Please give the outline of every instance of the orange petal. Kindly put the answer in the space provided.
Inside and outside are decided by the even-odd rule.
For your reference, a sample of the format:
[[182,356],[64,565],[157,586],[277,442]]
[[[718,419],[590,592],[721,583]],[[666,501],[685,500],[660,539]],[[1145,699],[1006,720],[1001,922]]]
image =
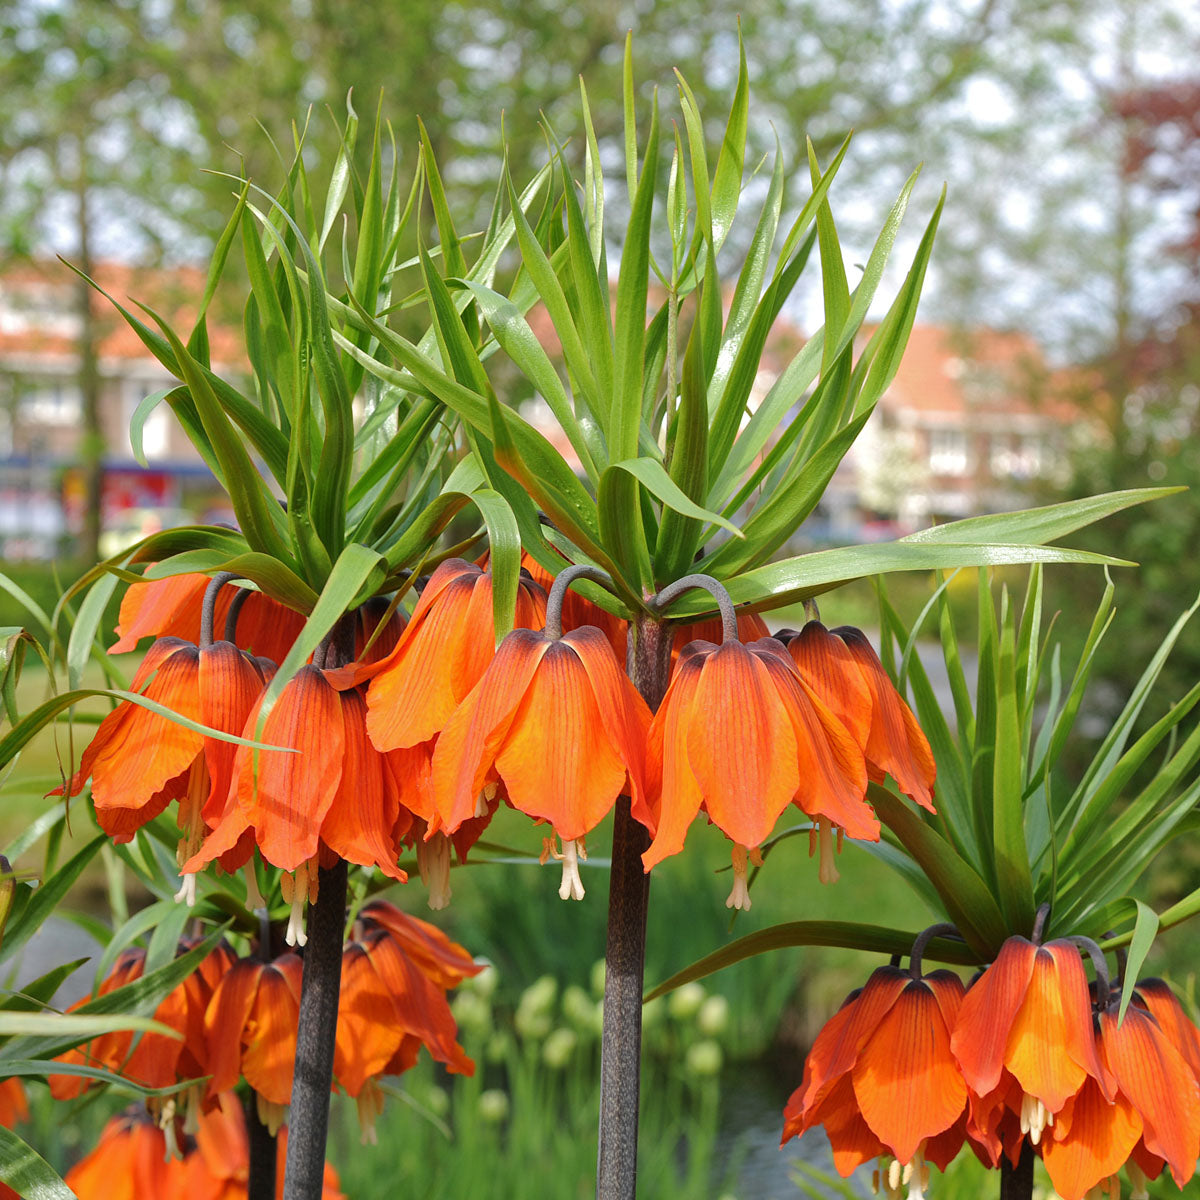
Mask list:
[[1057,941],[1038,948],[1024,1001],[1010,1029],[1005,1050],[1005,1064],[1028,1094],[1039,1100],[1054,1114],[1078,1091],[1089,1074],[1104,1088],[1093,1032],[1090,1000],[1083,965],[1077,948],[1072,943]]
[[[547,644],[498,749],[495,763],[513,806],[531,816],[549,821],[563,840],[582,838],[606,815],[625,786],[628,766],[609,739],[588,674],[572,639],[578,634],[569,634],[561,640]],[[611,649],[597,629],[590,632],[611,660]]]
[[1192,1177],[1200,1150],[1200,1102],[1196,1081],[1186,1061],[1162,1033],[1153,1017],[1130,1005],[1120,1026],[1112,1012],[1100,1013],[1101,1052],[1120,1089],[1142,1118],[1145,1150],[1166,1160],[1180,1188]]
[[302,966],[298,956],[287,954],[264,966],[251,1012],[242,1035],[243,1048],[241,1068],[247,1083],[269,1102],[281,1105],[289,1104],[292,1087],[301,986]]
[[337,794],[320,827],[321,840],[341,858],[358,865],[375,866],[394,879],[404,882],[408,877],[397,865],[397,849],[392,839],[399,812],[398,796],[385,778],[386,766],[382,755],[369,743],[366,731],[366,703],[357,689],[340,693],[345,740],[345,755]]
[[[80,770],[70,786],[73,795],[90,774],[93,779],[92,794],[97,809],[114,808],[139,809],[169,782],[182,777],[202,750],[203,736],[138,704],[125,701],[102,721],[92,742],[82,756]],[[194,645],[173,639],[161,639],[148,651],[131,687],[191,721],[200,719],[197,685],[198,651]]]
[[[256,661],[229,642],[218,641],[199,651],[198,687],[200,706],[200,721],[207,726],[232,734],[242,734],[251,711],[266,685]],[[203,750],[211,781],[211,791],[202,811],[207,821],[216,820],[223,808],[229,790],[237,748],[235,744],[213,738],[204,738]]]
[[[296,748],[296,753],[238,748],[235,782],[238,809],[255,830],[256,841],[265,860],[285,870],[294,870],[317,853],[321,825],[338,791],[345,754],[342,708],[339,696],[315,667],[306,666],[286,685],[266,719],[259,740],[272,745]],[[253,738],[258,706],[247,722],[246,733]]]
[[[218,1179],[234,1180],[248,1173],[249,1145],[242,1106],[234,1092],[222,1092],[216,1099],[215,1105],[200,1114],[195,1135],[198,1153],[203,1159],[209,1173]],[[190,1199],[191,1191],[185,1193]]]
[[552,642],[539,633],[517,628],[504,639],[496,653],[495,660],[450,719],[435,746],[431,776],[435,810],[446,829],[452,831],[474,815],[478,796],[515,714]]
[[788,657],[772,648],[778,645],[772,638],[754,644],[763,647],[760,657],[785,703],[797,744],[799,785],[794,800],[810,816],[823,816],[844,829],[852,837],[875,841],[879,838],[880,825],[865,797],[867,782],[867,768],[861,749],[841,723],[797,674]]
[[842,639],[830,633],[820,621],[809,621],[798,634],[788,640],[786,647],[801,676],[862,748],[866,748],[871,728],[872,706],[871,691],[854,657]]
[[754,653],[739,643],[726,643],[705,658],[687,717],[687,753],[710,819],[733,841],[753,848],[764,840],[799,788],[798,752],[790,718],[765,666]]
[[215,990],[204,1019],[208,1066],[211,1077],[207,1091],[212,1096],[235,1087],[241,1074],[241,1052],[243,1033],[248,1023],[256,998],[260,980],[266,964],[257,960],[238,959]]
[[[495,654],[491,575],[461,560],[449,560],[438,568],[423,593],[391,656],[375,666],[362,669],[361,676],[373,675],[368,693],[368,727],[372,740],[381,751],[402,748],[432,739],[443,729],[455,708],[474,687]],[[513,621],[517,628],[531,628],[544,620],[544,593],[529,580],[523,580],[519,587]]]
[[952,1051],[971,1090],[980,1098],[994,1091],[1000,1083],[1009,1031],[1023,1002],[1033,973],[1037,947],[1025,938],[1011,937],[1004,942],[994,962],[971,986],[963,999],[958,1019],[951,1036]]
[[484,964],[477,964],[469,953],[460,945],[452,941],[438,928],[430,923],[402,911],[386,901],[376,899],[364,906],[361,912],[363,918],[384,928],[390,936],[433,982],[443,989],[454,987],[466,977],[479,974],[484,968]]
[[457,1028],[443,990],[430,980],[384,930],[367,934],[362,944],[369,954],[373,967],[391,995],[395,1013],[394,1020],[404,1032],[420,1038],[435,1059],[444,1064],[451,1073],[473,1075],[475,1065],[456,1040]]
[[[658,782],[651,803],[655,824],[653,841],[641,857],[647,872],[659,861],[682,850],[688,828],[699,811],[703,796],[690,762],[687,750],[688,717],[706,656],[705,652],[681,655],[668,689],[647,733],[647,775]],[[700,647],[706,643],[691,643]]]
[[376,971],[366,950],[356,942],[345,947],[342,959],[341,993],[337,1021],[334,1070],[338,1083],[351,1097],[357,1097],[368,1079],[381,1074],[399,1047],[404,1032],[396,1028],[395,1007],[389,990]]
[[1140,997],[1147,1009],[1155,1018],[1166,1037],[1183,1056],[1196,1076],[1200,1080],[1200,1031],[1187,1015],[1169,985],[1162,979],[1150,978],[1138,981],[1135,996]]
[[1066,1129],[1060,1138],[1060,1123],[1048,1128],[1041,1144],[1041,1154],[1056,1193],[1064,1200],[1082,1200],[1089,1190],[1116,1174],[1129,1157],[1141,1133],[1142,1122],[1125,1097],[1118,1094],[1114,1103],[1108,1103],[1095,1082],[1089,1079],[1075,1097],[1068,1102],[1069,1112]]
[[881,780],[889,773],[902,791],[917,803],[933,812],[932,793],[936,769],[931,749],[912,712],[896,690],[875,651],[861,631],[850,627],[843,627],[832,631],[844,641],[861,670],[872,695],[872,723],[866,747],[866,758],[874,769],[873,778]]
[[911,1161],[924,1139],[944,1132],[964,1113],[968,1091],[950,1051],[950,1038],[937,999],[924,981],[909,981],[860,1050],[851,1074],[854,1092],[865,1122],[903,1165]]
[[841,1177],[848,1177],[859,1167],[886,1152],[886,1147],[869,1127],[858,1108],[849,1078],[843,1078],[826,1099],[818,1116],[818,1122],[823,1125],[829,1139],[834,1165]]
[[863,988],[847,1002],[819,1033],[808,1056],[805,1072],[809,1084],[803,1102],[810,1111],[818,1107],[840,1079],[851,1071],[866,1040],[878,1026],[911,979],[907,972],[885,965],[874,971]]
[[645,778],[646,739],[651,717],[649,709],[602,636],[598,636],[596,630],[583,627],[569,633],[564,640],[574,648],[587,672],[608,739],[628,769],[634,813],[645,810],[648,803]]

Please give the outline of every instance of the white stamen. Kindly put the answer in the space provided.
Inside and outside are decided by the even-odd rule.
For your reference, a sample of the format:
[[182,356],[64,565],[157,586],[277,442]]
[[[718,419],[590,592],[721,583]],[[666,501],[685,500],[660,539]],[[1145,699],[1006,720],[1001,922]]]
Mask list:
[[196,888],[197,878],[195,873],[181,875],[181,886],[174,896],[175,903],[184,902],[189,908],[194,907],[196,900]]
[[[569,899],[582,900],[585,892],[579,872],[578,864],[581,848],[575,840],[565,840],[563,844],[563,848],[561,856],[563,864],[562,877],[558,894],[562,900]],[[586,851],[582,854],[586,859]]]
[[893,1159],[889,1165],[888,1170],[888,1187],[893,1193],[899,1189],[901,1182],[902,1167],[898,1160]]
[[1053,1125],[1053,1114],[1049,1112],[1041,1101],[1027,1093],[1023,1095],[1020,1116],[1020,1124],[1021,1132],[1027,1134],[1032,1145],[1037,1146],[1046,1127]]
[[1135,1161],[1130,1160],[1126,1164],[1126,1169],[1131,1185],[1131,1191],[1129,1200],[1149,1200],[1148,1191],[1148,1178]]

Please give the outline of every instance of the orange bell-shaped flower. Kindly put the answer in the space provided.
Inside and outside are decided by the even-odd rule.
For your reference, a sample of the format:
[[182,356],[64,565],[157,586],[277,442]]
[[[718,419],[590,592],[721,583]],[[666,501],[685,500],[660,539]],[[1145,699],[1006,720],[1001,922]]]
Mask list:
[[885,1154],[893,1156],[894,1189],[902,1180],[910,1184],[910,1195],[920,1196],[927,1179],[927,1160],[943,1167],[957,1154],[965,1138],[967,1089],[950,1050],[950,1037],[963,995],[962,981],[950,971],[936,971],[922,977],[918,967],[911,971],[881,966],[818,1035],[807,1059],[803,1081],[786,1106],[783,1142],[818,1124],[824,1126],[833,1148],[835,1166],[844,1177],[871,1158]]
[[[297,876],[291,883],[293,911],[288,940],[303,943],[301,914],[316,881],[319,849],[360,865],[375,866],[400,882],[408,878],[398,867],[394,836],[399,816],[397,796],[383,758],[366,737],[366,705],[358,689],[337,692],[319,668],[304,665],[285,686],[262,725],[261,740],[273,746],[294,747],[294,752],[238,747],[224,808],[202,848],[183,865],[184,872],[193,872],[219,856],[247,857],[251,849],[245,838],[250,830],[264,860]],[[249,712],[244,731],[246,738],[255,738],[260,703]]]
[[987,1144],[994,1162],[1001,1151],[1001,1124],[1008,1112],[1019,1118],[1020,1131],[1035,1147],[1066,1105],[1091,1078],[1107,1103],[1113,1096],[1097,1054],[1088,987],[1080,952],[1070,941],[1060,940],[1041,945],[1016,935],[1006,940],[992,965],[973,984],[964,999],[952,1037],[952,1049],[971,1092],[972,1119],[978,1135]]
[[[389,657],[361,671],[356,679],[369,678],[367,726],[373,743],[383,751],[415,746],[440,734],[454,710],[480,678],[495,653],[491,574],[459,558],[441,563],[422,592],[415,609]],[[518,588],[514,625],[529,628],[542,625],[546,600],[540,587],[524,577]]]
[[504,639],[487,670],[450,719],[439,738],[434,755],[432,778],[436,811],[449,832],[486,811],[485,789],[500,787],[506,799],[518,810],[549,823],[564,843],[564,874],[560,896],[581,899],[584,893],[577,869],[577,844],[602,820],[622,791],[631,794],[635,814],[645,820],[646,800],[643,778],[644,742],[651,714],[617,662],[607,638],[595,627],[585,626],[559,637],[517,628]]
[[[236,747],[230,742],[205,736],[135,702],[124,701],[104,718],[82,757],[79,771],[58,794],[76,795],[90,776],[94,806],[100,826],[117,842],[128,842],[140,827],[164,810],[172,800],[180,800],[178,823],[182,833],[178,854],[181,865],[196,852],[214,815],[214,801],[225,797]],[[247,715],[264,688],[264,678],[256,661],[229,642],[219,641],[201,647],[173,638],[162,638],[151,645],[133,681],[132,688],[186,718],[225,733],[241,734]],[[194,881],[186,880],[180,898],[194,899]]]
[[64,1181],[79,1200],[145,1200],[148,1196],[161,1200],[173,1200],[194,1194],[187,1191],[187,1170],[182,1159],[171,1154],[168,1139],[163,1130],[149,1118],[144,1109],[132,1108],[107,1122],[96,1148],[67,1172]]
[[800,632],[787,639],[787,648],[803,679],[830,708],[864,750],[870,777],[876,783],[891,775],[903,793],[933,812],[932,793],[936,769],[931,749],[911,710],[896,690],[871,644],[860,630],[847,626],[829,631],[818,620],[808,621]]
[[238,959],[218,985],[208,1007],[204,1022],[210,1074],[208,1093],[211,1097],[233,1088],[243,1076],[257,1095],[260,1120],[275,1134],[279,1127],[291,1097],[303,966],[299,957],[287,952],[269,963],[253,959]]
[[747,908],[746,857],[768,837],[780,813],[795,800],[809,813],[824,813],[859,836],[878,837],[878,826],[863,798],[867,778],[862,753],[840,723],[803,683],[781,643],[766,637],[747,645],[728,639],[722,645],[693,641],[681,654],[668,689],[647,734],[647,777],[651,781],[654,839],[642,859],[646,869],[682,849],[688,828],[700,809],[734,842],[735,885],[728,904]]

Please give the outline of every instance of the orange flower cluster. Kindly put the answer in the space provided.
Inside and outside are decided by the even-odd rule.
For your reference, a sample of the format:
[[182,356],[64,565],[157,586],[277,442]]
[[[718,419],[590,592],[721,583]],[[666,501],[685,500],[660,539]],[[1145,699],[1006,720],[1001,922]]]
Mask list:
[[1071,940],[1040,945],[1015,936],[1006,941],[994,963],[965,991],[955,974],[881,967],[823,1028],[810,1052],[801,1084],[785,1107],[784,1141],[820,1124],[826,1129],[838,1171],[844,1175],[876,1156],[892,1158],[879,1178],[889,1195],[923,1196],[930,1162],[943,1169],[966,1143],[987,1166],[997,1167],[1005,1156],[1015,1167],[1026,1145],[1036,1148],[1061,1200],[1120,1194],[1115,1176],[1124,1167],[1138,1196],[1167,1165],[1180,1188],[1193,1175],[1200,1145],[1200,1035],[1166,985],[1154,979],[1138,985],[1123,1021],[1117,1021],[1117,995],[1109,996],[1107,981],[1097,985],[1094,1005],[1079,950]]
[[[64,1180],[80,1200],[238,1200],[248,1197],[249,1145],[243,1108],[234,1093],[226,1092],[217,1096],[213,1105],[201,1115],[193,1137],[176,1127],[167,1133],[136,1107],[112,1119],[105,1127],[97,1147],[69,1171]],[[277,1143],[276,1196],[282,1198],[288,1133],[284,1127]],[[322,1200],[344,1200],[335,1168],[326,1164]]]
[[[916,802],[932,808],[933,761],[928,744],[861,632],[810,623],[799,633],[772,639],[758,616],[743,614],[736,637],[717,646],[711,622],[674,632],[675,671],[662,705],[653,716],[623,670],[624,624],[578,595],[566,593],[559,626],[545,631],[546,593],[531,573],[522,573],[512,631],[497,649],[493,631],[491,574],[481,566],[452,558],[435,569],[404,628],[393,618],[358,662],[331,670],[309,663],[286,684],[264,716],[262,706],[274,663],[249,651],[284,654],[297,629],[296,617],[256,592],[217,592],[217,615],[230,610],[239,641],[197,642],[205,576],[183,576],[131,586],[122,607],[119,648],[157,634],[134,680],[134,690],[201,725],[287,750],[255,749],[206,736],[139,704],[123,703],[104,719],[66,791],[74,796],[91,776],[97,814],[106,832],[123,841],[178,798],[183,895],[194,896],[194,872],[216,859],[228,870],[246,863],[256,846],[266,861],[288,872],[294,917],[288,941],[303,942],[302,909],[315,890],[318,866],[341,858],[404,879],[396,863],[403,844],[414,844],[434,909],[448,902],[450,847],[463,858],[502,800],[553,828],[546,852],[563,860],[562,897],[583,897],[579,868],[588,835],[623,793],[652,836],[645,869],[682,849],[688,828],[700,811],[734,843],[734,906],[749,906],[745,870],[785,808],[793,803],[813,819],[823,881],[833,880],[833,833],[877,840],[880,826],[865,798],[866,781],[889,775]],[[357,643],[360,654],[387,608],[378,604],[360,614]],[[525,563],[545,583],[550,579],[530,558]]]
[[[426,840],[477,836],[501,799],[550,827],[562,842],[563,876],[560,896],[582,898],[578,867],[587,836],[622,793],[630,796],[633,813],[654,835],[644,859],[646,869],[681,849],[691,822],[701,810],[734,842],[735,887],[729,903],[747,907],[746,865],[789,802],[813,816],[822,851],[822,878],[832,879],[832,830],[877,840],[880,826],[864,796],[867,780],[891,774],[912,798],[931,808],[934,767],[928,744],[861,633],[811,624],[788,644],[762,635],[747,645],[735,640],[719,646],[678,631],[674,676],[658,713],[652,716],[613,650],[626,639],[615,635],[610,618],[578,596],[563,611],[562,629],[535,630],[545,614],[542,592],[530,580],[522,584],[514,630],[493,650],[488,575],[479,566],[452,560],[438,567],[391,656],[344,677],[356,684],[369,678],[367,731],[380,751],[407,755],[408,769],[428,798],[412,809],[424,822]],[[448,849],[440,851],[434,906],[447,898]],[[749,617],[743,628],[756,636],[767,633],[759,617]]]
[[[106,1034],[56,1060],[101,1067],[154,1089],[209,1076],[207,1087],[190,1091],[187,1099],[207,1108],[244,1078],[256,1094],[260,1119],[274,1133],[285,1121],[292,1088],[303,962],[294,952],[268,960],[236,957],[223,945],[206,957],[200,967],[161,1002],[153,1017],[180,1033],[182,1040],[147,1032],[135,1043],[132,1031]],[[365,1136],[370,1137],[382,1104],[379,1077],[400,1074],[415,1064],[422,1045],[452,1073],[473,1074],[474,1064],[456,1041],[457,1029],[445,993],[482,969],[462,947],[450,941],[439,930],[381,900],[364,906],[343,955],[341,1004],[336,1035],[335,1080],[358,1104]],[[124,952],[98,990],[103,995],[141,976],[145,952],[133,948]],[[49,1084],[55,1099],[73,1099],[89,1086],[92,1080],[72,1075],[50,1075]],[[169,1134],[178,1105],[154,1100],[151,1107]]]
[[[57,1062],[101,1068],[149,1088],[167,1088],[179,1082],[196,1079],[208,1074],[209,1054],[204,1024],[205,1014],[220,981],[236,961],[232,951],[221,943],[202,960],[200,966],[160,1002],[152,1017],[180,1034],[179,1039],[152,1032],[137,1035],[129,1030],[106,1033],[57,1057]],[[99,986],[97,995],[106,995],[142,977],[145,964],[145,951],[134,946],[121,952],[112,970]],[[95,1082],[84,1075],[48,1075],[49,1090],[56,1100],[76,1099]],[[154,1111],[172,1116],[176,1108],[172,1101],[164,1108],[159,1098],[150,1101]],[[182,939],[176,953],[186,953],[197,943],[192,939]],[[67,1011],[77,1010],[91,998],[86,996]],[[195,1094],[188,1094],[185,1104],[195,1099]]]

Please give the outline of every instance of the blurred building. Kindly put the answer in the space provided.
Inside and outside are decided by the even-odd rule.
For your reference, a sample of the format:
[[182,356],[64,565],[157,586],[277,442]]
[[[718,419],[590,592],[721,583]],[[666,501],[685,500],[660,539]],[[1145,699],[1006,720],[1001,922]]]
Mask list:
[[[83,410],[78,343],[82,328],[78,278],[60,261],[12,264],[0,273],[0,551],[6,559],[53,556],[80,521],[83,490],[81,463]],[[97,327],[103,437],[105,445],[104,522],[107,529],[128,529],[128,540],[179,519],[188,488],[205,490],[212,477],[164,403],[157,406],[142,424],[142,449],[147,466],[137,462],[130,440],[130,422],[143,399],[175,384],[117,312],[97,293],[91,301]],[[106,262],[96,269],[97,284],[126,306],[133,297],[153,306],[178,328],[186,328],[205,287],[205,273],[188,267],[159,272]],[[209,323],[214,369],[241,359],[236,331]]]
[[919,324],[914,327],[896,377],[887,389],[852,456],[859,505],[868,513],[913,529],[933,522],[1021,507],[1065,478],[1072,449],[1084,432],[1078,407],[1064,400],[1060,376],[1048,368],[1036,342],[1024,334],[983,329],[965,330]]

